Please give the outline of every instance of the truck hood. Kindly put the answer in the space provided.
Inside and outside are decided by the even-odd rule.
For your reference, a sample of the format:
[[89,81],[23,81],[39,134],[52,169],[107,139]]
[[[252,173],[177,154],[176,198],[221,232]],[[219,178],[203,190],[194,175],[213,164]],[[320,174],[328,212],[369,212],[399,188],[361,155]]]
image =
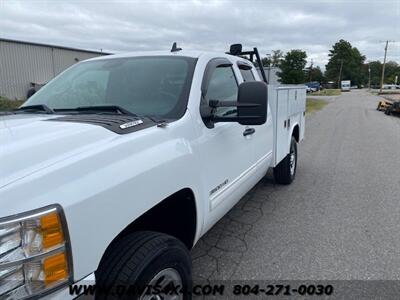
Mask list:
[[54,116],[42,115],[34,115],[21,114],[17,115],[10,115],[0,116],[0,188],[22,178],[27,176],[56,163],[115,139],[118,135],[102,127],[88,124],[68,122],[46,122],[47,119],[54,118]]

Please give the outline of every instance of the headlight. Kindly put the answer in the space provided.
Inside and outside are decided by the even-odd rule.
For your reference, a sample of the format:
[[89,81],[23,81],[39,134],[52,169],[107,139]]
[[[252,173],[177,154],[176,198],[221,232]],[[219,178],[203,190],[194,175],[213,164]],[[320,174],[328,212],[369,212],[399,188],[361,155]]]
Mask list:
[[46,293],[70,282],[72,278],[72,262],[70,252],[68,233],[64,216],[60,206],[51,206],[41,209],[5,218],[0,218],[0,299],[21,299],[39,295]]

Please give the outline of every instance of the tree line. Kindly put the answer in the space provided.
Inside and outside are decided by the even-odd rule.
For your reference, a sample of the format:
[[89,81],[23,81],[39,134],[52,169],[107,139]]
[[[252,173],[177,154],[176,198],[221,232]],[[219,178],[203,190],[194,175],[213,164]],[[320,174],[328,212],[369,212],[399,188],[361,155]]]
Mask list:
[[[371,86],[379,86],[380,82],[383,64],[379,60],[366,63],[366,56],[361,54],[359,50],[351,45],[350,42],[341,39],[333,45],[328,55],[329,60],[325,67],[324,73],[319,66],[314,67],[312,62],[307,68],[307,53],[300,49],[294,49],[285,53],[280,50],[273,50],[271,56],[262,58],[262,63],[264,67],[277,67],[281,70],[277,74],[280,78],[280,82],[286,84],[299,84],[312,81],[317,81],[321,83],[333,82],[336,86],[340,80],[351,80],[351,85],[362,86],[368,86],[370,77]],[[384,83],[391,84],[395,83],[396,75],[400,81],[400,65],[393,61],[386,62],[385,71]]]

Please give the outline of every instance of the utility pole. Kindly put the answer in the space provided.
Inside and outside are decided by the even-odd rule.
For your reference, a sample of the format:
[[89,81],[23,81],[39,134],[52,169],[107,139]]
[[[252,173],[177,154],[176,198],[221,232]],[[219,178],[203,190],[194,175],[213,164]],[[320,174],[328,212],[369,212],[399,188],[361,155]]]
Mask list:
[[368,71],[369,75],[368,82],[369,92],[371,89],[371,74],[370,63],[368,63]]
[[309,70],[309,82],[311,82],[312,78],[312,71],[313,65],[313,61],[311,58],[311,62]]
[[386,42],[384,58],[382,69],[381,81],[380,88],[380,92],[382,92],[383,85],[384,81],[384,76],[386,60],[388,45],[389,41],[387,40]]
[[338,85],[339,90],[340,88],[341,77],[343,64],[343,59],[340,59],[341,62],[339,74]]
[[269,59],[268,74],[268,83],[270,83],[270,77],[272,62],[272,58],[271,54],[268,54],[267,52],[266,57],[270,58]]

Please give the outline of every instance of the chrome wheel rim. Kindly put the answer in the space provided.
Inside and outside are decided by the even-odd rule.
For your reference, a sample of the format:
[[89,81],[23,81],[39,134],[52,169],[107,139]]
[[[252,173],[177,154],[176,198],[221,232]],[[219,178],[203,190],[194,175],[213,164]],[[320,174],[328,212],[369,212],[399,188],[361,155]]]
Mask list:
[[[158,290],[162,290],[170,285],[179,286],[178,292],[183,286],[182,279],[178,271],[172,268],[168,268],[162,270],[153,277],[148,284],[149,287],[157,287]],[[167,294],[169,293],[152,294],[150,288],[150,294],[149,291],[144,291],[142,295],[140,296],[139,300],[182,300],[184,296],[180,293],[176,294],[175,293]]]
[[292,148],[290,152],[290,160],[289,164],[290,168],[290,172],[291,176],[294,176],[296,164],[296,156],[294,148]]

